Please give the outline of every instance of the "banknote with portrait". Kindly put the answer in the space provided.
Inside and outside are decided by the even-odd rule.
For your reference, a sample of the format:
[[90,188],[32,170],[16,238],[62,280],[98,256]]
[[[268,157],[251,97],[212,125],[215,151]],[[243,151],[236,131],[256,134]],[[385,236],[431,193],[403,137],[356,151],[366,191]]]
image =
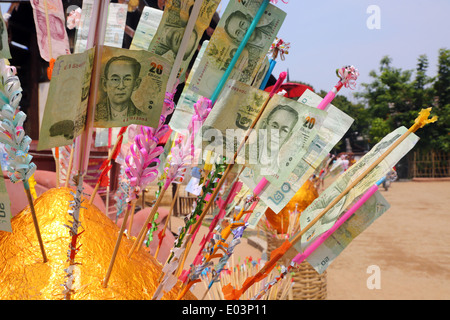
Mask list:
[[[284,180],[277,180],[282,183],[276,183],[275,176],[266,176],[266,179],[270,182],[262,191],[260,195],[261,200],[275,212],[280,212],[294,196],[295,194],[311,176],[332,149],[348,130],[353,122],[352,118],[331,104],[330,104],[327,110],[327,115],[320,128],[307,146],[306,153],[296,159],[295,167]],[[241,176],[242,181],[249,187],[254,188],[263,177],[255,172],[250,168],[245,168]],[[306,90],[298,100],[308,106],[316,108],[322,98],[310,90]]]
[[372,196],[349,218],[329,237],[306,259],[313,268],[321,275],[336,258],[351,242],[354,239],[366,229],[385,212],[390,208],[390,205],[378,190],[373,196]]
[[[207,48],[205,54],[192,80],[192,90],[197,93],[205,97],[210,98],[216,88],[234,56],[263,0],[255,0],[253,1],[230,1],[224,11]],[[269,4],[265,12],[254,30],[228,79],[234,79],[243,83],[251,85],[262,64],[265,57],[285,18],[286,13],[274,5]]]
[[[296,250],[301,251],[332,226],[343,211],[359,196],[372,186],[392,168],[404,155],[410,151],[418,140],[418,137],[414,134],[410,134],[404,141],[376,166],[332,207],[328,210],[326,214],[303,233],[300,241],[295,244]],[[308,208],[303,211],[300,217],[300,222],[301,230],[305,229],[319,214],[354,181],[364,172],[399,138],[408,130],[402,126],[393,131],[386,136],[358,161],[337,178],[327,189],[320,194]]]
[[[163,15],[157,30],[147,50],[163,57],[173,64],[179,50],[190,15],[194,4],[194,0],[166,0]],[[221,0],[203,0],[198,17],[195,24],[194,28],[182,59],[178,76],[184,80],[184,75],[189,65],[190,61],[197,49],[204,31],[208,28],[215,12]]]
[[103,46],[101,54],[100,80],[95,110],[94,127],[122,127],[131,124],[138,124],[153,127],[157,127],[161,113],[165,95],[165,90],[171,67],[169,62],[160,56],[144,50],[130,50]]

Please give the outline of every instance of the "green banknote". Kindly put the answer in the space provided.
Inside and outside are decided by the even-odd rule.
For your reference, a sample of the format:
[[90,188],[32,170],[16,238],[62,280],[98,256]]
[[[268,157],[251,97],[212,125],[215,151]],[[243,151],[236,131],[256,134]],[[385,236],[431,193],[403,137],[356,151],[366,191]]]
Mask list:
[[172,130],[182,133],[186,131],[194,113],[194,104],[199,100],[201,96],[193,92],[190,85],[192,77],[200,62],[202,58],[209,41],[204,41],[191,70],[187,79],[182,93],[179,99],[169,124]]
[[3,175],[2,173],[0,176],[0,231],[12,232],[11,221],[10,199],[7,191]]
[[[228,4],[218,24],[207,48],[205,54],[192,80],[192,90],[197,93],[205,97],[210,98],[234,56],[242,40],[263,0],[253,0],[245,1],[231,0]],[[285,18],[286,13],[270,3],[264,14],[260,20],[235,66],[229,78],[237,80],[243,83],[251,85],[262,63]]]
[[[203,152],[210,151],[216,154],[224,156],[231,162],[237,149],[261,108],[265,100],[269,98],[269,93],[262,91],[258,89],[234,80],[229,80],[225,85],[222,92],[209,115],[201,128],[195,138],[195,144],[196,148],[201,148]],[[256,150],[249,151],[249,148],[243,148],[242,152],[248,156],[251,152],[254,156],[251,158],[255,159],[256,155]],[[236,163],[243,164],[248,160],[241,156],[236,159]]]
[[[275,212],[279,212],[285,207],[295,194],[320,165],[323,160],[351,126],[353,119],[332,105],[330,105],[327,111],[328,114],[316,134],[310,140],[306,146],[306,152],[301,156],[296,159],[298,161],[285,180],[278,180],[283,183],[273,183],[275,176],[266,176],[269,183],[259,196],[263,202]],[[241,180],[249,187],[253,189],[263,177],[250,168],[245,168],[241,176]],[[322,99],[322,98],[311,91],[307,90],[299,99],[299,101],[315,109]]]
[[[194,4],[194,0],[166,0],[164,12],[158,28],[148,48],[149,51],[165,58],[173,65],[177,54],[188,22],[191,10]],[[196,51],[201,38],[204,32],[208,27],[220,1],[221,0],[203,0],[199,15],[196,22],[180,67],[179,77],[184,79],[184,75],[191,59]]]
[[378,190],[374,195],[369,198],[365,203],[313,252],[307,259],[311,266],[321,275],[335,259],[350,243],[354,239],[372,224],[379,217],[391,207]]
[[[258,175],[272,175],[287,176],[295,166],[295,158],[300,156],[306,152],[309,140],[316,134],[316,128],[320,126],[326,115],[325,111],[310,107],[294,100],[286,98],[280,95],[274,95],[269,101],[265,109],[249,136],[248,141],[235,160],[239,164],[246,164]],[[203,139],[202,148],[227,157],[231,161],[261,108],[269,97],[269,93],[234,80],[229,80],[226,84],[213,109],[202,127],[201,136],[197,135],[196,145],[200,147],[199,138]]]
[[93,48],[80,53],[59,56],[56,61],[53,70],[43,117],[39,135],[38,150],[42,150],[72,144],[74,138],[80,135],[85,127],[87,106],[90,89],[91,76],[95,52]]
[[137,27],[130,46],[130,50],[147,50],[157,30],[162,18],[163,11],[151,7],[145,6],[143,10]]
[[[295,244],[297,250],[302,251],[314,240],[329,229],[334,224],[341,213],[359,196],[372,186],[392,168],[405,154],[411,150],[419,138],[414,134],[410,134],[408,137],[373,169],[335,205],[320,219],[303,234],[301,240]],[[337,197],[371,165],[375,161],[401,136],[408,130],[404,127],[400,127],[385,137],[357,162],[337,178],[334,183],[329,186],[308,208],[304,210],[300,218],[300,224],[302,231],[311,222]]]
[[91,15],[93,10],[94,0],[83,0],[82,9],[79,26],[77,28],[75,43],[74,49],[74,53],[79,53],[84,52],[87,48],[87,40],[89,32]]
[[254,128],[254,139],[249,141],[250,145],[256,145],[255,151],[251,151],[249,164],[249,168],[251,168],[256,176],[264,176],[273,184],[281,186],[294,169],[299,161],[304,156],[306,156],[313,139],[322,125],[327,116],[327,112],[291,99],[286,98],[281,95],[274,95],[270,100],[260,118]]
[[171,66],[169,62],[160,56],[144,50],[130,50],[103,46],[101,53],[101,60],[100,81],[95,110],[94,127],[122,127],[131,124],[136,124],[154,127],[158,126],[164,100],[167,81],[170,73]]
[[127,14],[128,4],[124,3],[110,3],[108,10],[107,22],[104,43],[102,43],[106,46],[121,48],[122,46],[125,29],[126,20]]
[[0,38],[1,36],[0,43],[0,58],[10,59],[11,57],[10,51],[9,48],[8,34],[6,24],[3,18],[3,15],[0,9]]
[[268,71],[269,71],[270,65],[269,59],[267,55],[266,56],[261,64],[257,73],[256,74],[254,80],[253,78],[252,86],[258,88],[260,87]]

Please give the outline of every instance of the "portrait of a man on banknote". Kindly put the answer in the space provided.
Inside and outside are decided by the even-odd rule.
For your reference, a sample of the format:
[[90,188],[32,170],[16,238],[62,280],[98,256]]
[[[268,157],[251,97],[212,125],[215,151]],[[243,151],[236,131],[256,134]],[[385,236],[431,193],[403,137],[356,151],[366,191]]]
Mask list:
[[143,116],[146,114],[138,109],[132,101],[132,93],[137,90],[141,82],[140,74],[141,64],[134,58],[122,55],[113,57],[107,62],[104,69],[104,73],[102,77],[102,88],[106,93],[106,97],[97,104],[95,116],[97,120],[111,121],[133,116]]
[[[166,25],[166,27],[155,50],[155,53],[162,56],[169,52],[173,55],[173,59],[175,59],[181,44],[185,29],[185,26],[171,25]],[[195,48],[196,48],[198,35],[195,29],[194,29],[189,41],[186,51],[183,57],[183,61],[187,60]]]
[[291,136],[294,128],[299,120],[298,112],[289,105],[277,105],[272,109],[264,119],[261,119],[262,123],[260,129],[264,129],[267,131],[260,131],[259,134],[266,134],[267,138],[262,148],[260,148],[259,157],[259,162],[261,162],[264,158],[266,163],[268,158],[276,159],[281,148]]
[[[238,45],[243,39],[251,23],[252,23],[253,17],[240,11],[234,11],[225,19],[224,29],[228,36]],[[267,42],[264,36],[270,36],[274,28],[273,24],[276,20],[262,20],[251,35],[248,41],[248,45],[260,48],[265,46]]]

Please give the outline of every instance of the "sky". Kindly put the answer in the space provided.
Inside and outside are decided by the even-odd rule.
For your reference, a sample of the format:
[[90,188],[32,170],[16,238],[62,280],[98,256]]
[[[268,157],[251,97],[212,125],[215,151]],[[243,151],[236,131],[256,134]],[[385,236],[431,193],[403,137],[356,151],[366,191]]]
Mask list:
[[[438,49],[443,48],[450,48],[450,0],[434,0],[430,1],[414,0],[324,0],[317,1],[287,0],[287,4],[279,0],[277,6],[288,14],[277,36],[290,44],[290,50],[284,61],[278,59],[274,72],[275,76],[288,69],[290,80],[302,81],[311,84],[315,91],[330,91],[337,81],[335,70],[346,65],[354,65],[360,73],[355,90],[343,88],[340,93],[351,99],[354,92],[362,90],[361,83],[370,83],[369,71],[378,70],[380,60],[387,55],[391,57],[393,67],[409,70],[415,69],[418,57],[425,53],[429,60],[428,76],[436,76]],[[230,0],[223,0],[219,8],[222,12]],[[375,7],[380,15],[374,16],[376,12],[368,10]],[[2,4],[3,13],[10,4]],[[368,20],[370,26],[379,27],[370,29],[367,24]]]
[[[286,4],[279,0],[277,6],[288,14],[277,36],[292,45],[284,61],[278,59],[274,72],[274,76],[289,69],[290,80],[297,80],[311,84],[316,92],[321,90],[330,91],[338,79],[335,74],[336,69],[346,65],[354,65],[360,73],[355,90],[343,88],[339,93],[351,98],[354,91],[363,91],[360,83],[369,83],[373,80],[368,73],[373,70],[378,71],[380,59],[387,54],[392,60],[391,66],[405,70],[412,70],[416,68],[418,57],[423,54],[427,55],[429,62],[428,76],[435,76],[437,71],[438,53],[440,48],[450,48],[450,0],[421,1],[417,0],[342,0],[338,1],[332,0],[311,1],[291,0]],[[379,10],[379,29],[374,28],[370,29],[367,25],[373,26],[374,11],[366,11],[376,5]]]

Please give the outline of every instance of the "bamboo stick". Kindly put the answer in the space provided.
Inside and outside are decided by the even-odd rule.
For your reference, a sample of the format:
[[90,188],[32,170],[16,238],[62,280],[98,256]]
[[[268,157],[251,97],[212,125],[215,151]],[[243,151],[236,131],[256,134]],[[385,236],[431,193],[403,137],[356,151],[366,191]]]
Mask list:
[[121,228],[119,232],[115,247],[110,262],[106,275],[102,284],[103,287],[106,288],[110,278],[114,264],[120,245],[123,235],[127,221],[130,212],[134,211],[134,210],[136,203],[136,199],[134,199],[131,204],[132,205],[128,206],[127,210],[122,223]]
[[43,262],[45,263],[48,261],[43,243],[39,226],[32,197],[29,184],[28,181],[24,180],[23,183],[25,191],[28,201],[30,209],[32,216],[33,222],[38,240],[42,256],[43,256]]

